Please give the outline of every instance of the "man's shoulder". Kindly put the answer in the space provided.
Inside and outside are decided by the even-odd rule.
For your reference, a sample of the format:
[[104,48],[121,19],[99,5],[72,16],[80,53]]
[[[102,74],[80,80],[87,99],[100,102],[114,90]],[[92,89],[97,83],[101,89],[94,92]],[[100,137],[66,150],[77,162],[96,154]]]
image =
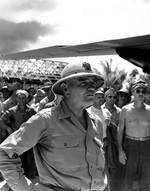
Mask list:
[[132,103],[128,104],[122,107],[122,110],[129,110],[133,109],[133,104],[135,103]]
[[3,105],[6,105],[12,102],[12,100],[10,96],[9,98],[4,101],[3,100]]
[[56,108],[54,107],[50,107],[52,108],[45,108],[39,111],[38,114],[43,117],[48,117],[48,118],[53,115],[56,111]]
[[130,103],[130,104],[123,106],[120,113],[121,113],[122,116],[126,116],[126,114],[127,114],[131,115],[132,113],[133,107],[133,103]]
[[150,111],[150,105],[146,104],[145,105],[146,110]]
[[101,105],[102,110],[104,108],[105,108],[105,103]]
[[8,111],[12,112],[16,112],[18,108],[16,104],[15,106],[9,108]]
[[36,113],[35,108],[29,105],[27,105],[27,108],[29,112],[31,112]]
[[120,108],[116,105],[113,106],[116,108],[117,112],[120,112],[121,110],[121,108]]
[[96,112],[94,111],[98,110],[92,106],[88,107],[86,110],[89,114],[94,113]]

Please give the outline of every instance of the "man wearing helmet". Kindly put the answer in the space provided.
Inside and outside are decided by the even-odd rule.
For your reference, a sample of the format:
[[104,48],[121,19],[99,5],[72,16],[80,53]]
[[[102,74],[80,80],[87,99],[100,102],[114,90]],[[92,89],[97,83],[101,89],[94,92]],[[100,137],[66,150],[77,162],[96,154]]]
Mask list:
[[[33,190],[48,191],[94,191],[98,190],[101,191],[105,189],[105,184],[104,180],[105,176],[104,169],[104,160],[103,153],[101,149],[101,122],[97,119],[91,118],[85,109],[93,104],[94,94],[97,89],[102,86],[104,79],[100,76],[92,71],[90,64],[86,63],[81,64],[68,64],[62,72],[61,79],[56,82],[53,86],[52,89],[55,94],[63,96],[62,101],[57,106],[43,110],[38,113],[21,126],[19,130],[10,135],[0,146],[0,169],[5,179],[13,191],[29,191]],[[35,186],[33,183],[26,179],[21,168],[19,157],[20,154],[33,147],[40,180],[39,184]]]

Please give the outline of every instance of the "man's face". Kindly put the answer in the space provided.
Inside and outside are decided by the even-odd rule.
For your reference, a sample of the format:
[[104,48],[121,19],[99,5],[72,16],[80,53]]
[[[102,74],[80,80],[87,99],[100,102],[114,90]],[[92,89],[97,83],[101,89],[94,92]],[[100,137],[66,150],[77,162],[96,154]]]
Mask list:
[[33,96],[36,92],[37,91],[33,88],[30,88],[28,91],[29,95]]
[[43,95],[41,94],[42,95],[37,95],[37,102],[39,102],[45,97],[44,93]]
[[133,91],[133,95],[135,100],[141,100],[141,101],[145,99],[146,91],[144,88],[138,88]]
[[117,96],[116,93],[112,92],[108,95],[107,95],[106,99],[106,103],[108,103],[112,105],[114,105],[116,101]]
[[17,94],[17,103],[20,105],[25,105],[27,103],[27,99],[26,95],[19,93],[21,94]]
[[125,92],[120,92],[118,95],[118,101],[121,105],[122,103],[122,106],[126,104],[127,104],[128,100],[128,94],[124,93]]
[[74,79],[67,83],[68,84],[69,98],[69,99],[77,105],[80,105],[82,107],[88,107],[93,104],[95,91],[96,91],[96,85],[94,76],[93,78],[83,77],[79,77],[81,78]]
[[94,103],[97,105],[102,105],[104,102],[104,94],[97,93],[96,95],[95,93],[94,99]]
[[3,97],[6,99],[10,97],[10,91],[8,89],[4,89],[3,92]]

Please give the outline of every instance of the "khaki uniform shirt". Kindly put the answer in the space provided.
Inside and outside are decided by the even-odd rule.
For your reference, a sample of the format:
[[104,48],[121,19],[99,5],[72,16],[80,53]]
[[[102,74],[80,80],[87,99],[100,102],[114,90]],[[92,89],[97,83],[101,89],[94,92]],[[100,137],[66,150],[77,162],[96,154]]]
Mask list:
[[105,104],[105,103],[101,106],[105,120],[107,120],[114,124],[114,125],[118,126],[119,122],[119,117],[121,109],[115,105],[114,104],[114,108],[113,112],[110,112],[107,108]]
[[16,131],[5,140],[0,146],[0,169],[8,183],[14,191],[24,191],[39,190],[33,184],[29,183],[25,180],[21,167],[20,158],[17,156],[34,146],[34,153],[40,179],[40,191],[51,190],[48,186],[48,184],[59,186],[65,189],[71,189],[80,191],[101,190],[105,187],[104,178],[105,178],[104,167],[104,159],[101,147],[100,135],[97,124],[97,121],[91,120],[87,113],[87,131],[83,127],[66,105],[63,100],[57,107],[45,109],[33,116]]
[[107,137],[106,136],[106,127],[105,118],[103,112],[101,108],[99,109],[98,109],[93,106],[91,106],[91,107],[86,110],[90,113],[90,114],[95,116],[96,114],[97,118],[98,116],[101,121],[103,129],[102,127],[103,134],[102,132],[103,138]]

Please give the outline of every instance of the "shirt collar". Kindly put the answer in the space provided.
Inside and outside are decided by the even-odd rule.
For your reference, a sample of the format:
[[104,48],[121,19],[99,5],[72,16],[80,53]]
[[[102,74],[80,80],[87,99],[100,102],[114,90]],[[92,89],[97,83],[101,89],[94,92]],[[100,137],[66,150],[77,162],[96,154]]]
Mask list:
[[106,108],[105,103],[100,107],[105,108]]

